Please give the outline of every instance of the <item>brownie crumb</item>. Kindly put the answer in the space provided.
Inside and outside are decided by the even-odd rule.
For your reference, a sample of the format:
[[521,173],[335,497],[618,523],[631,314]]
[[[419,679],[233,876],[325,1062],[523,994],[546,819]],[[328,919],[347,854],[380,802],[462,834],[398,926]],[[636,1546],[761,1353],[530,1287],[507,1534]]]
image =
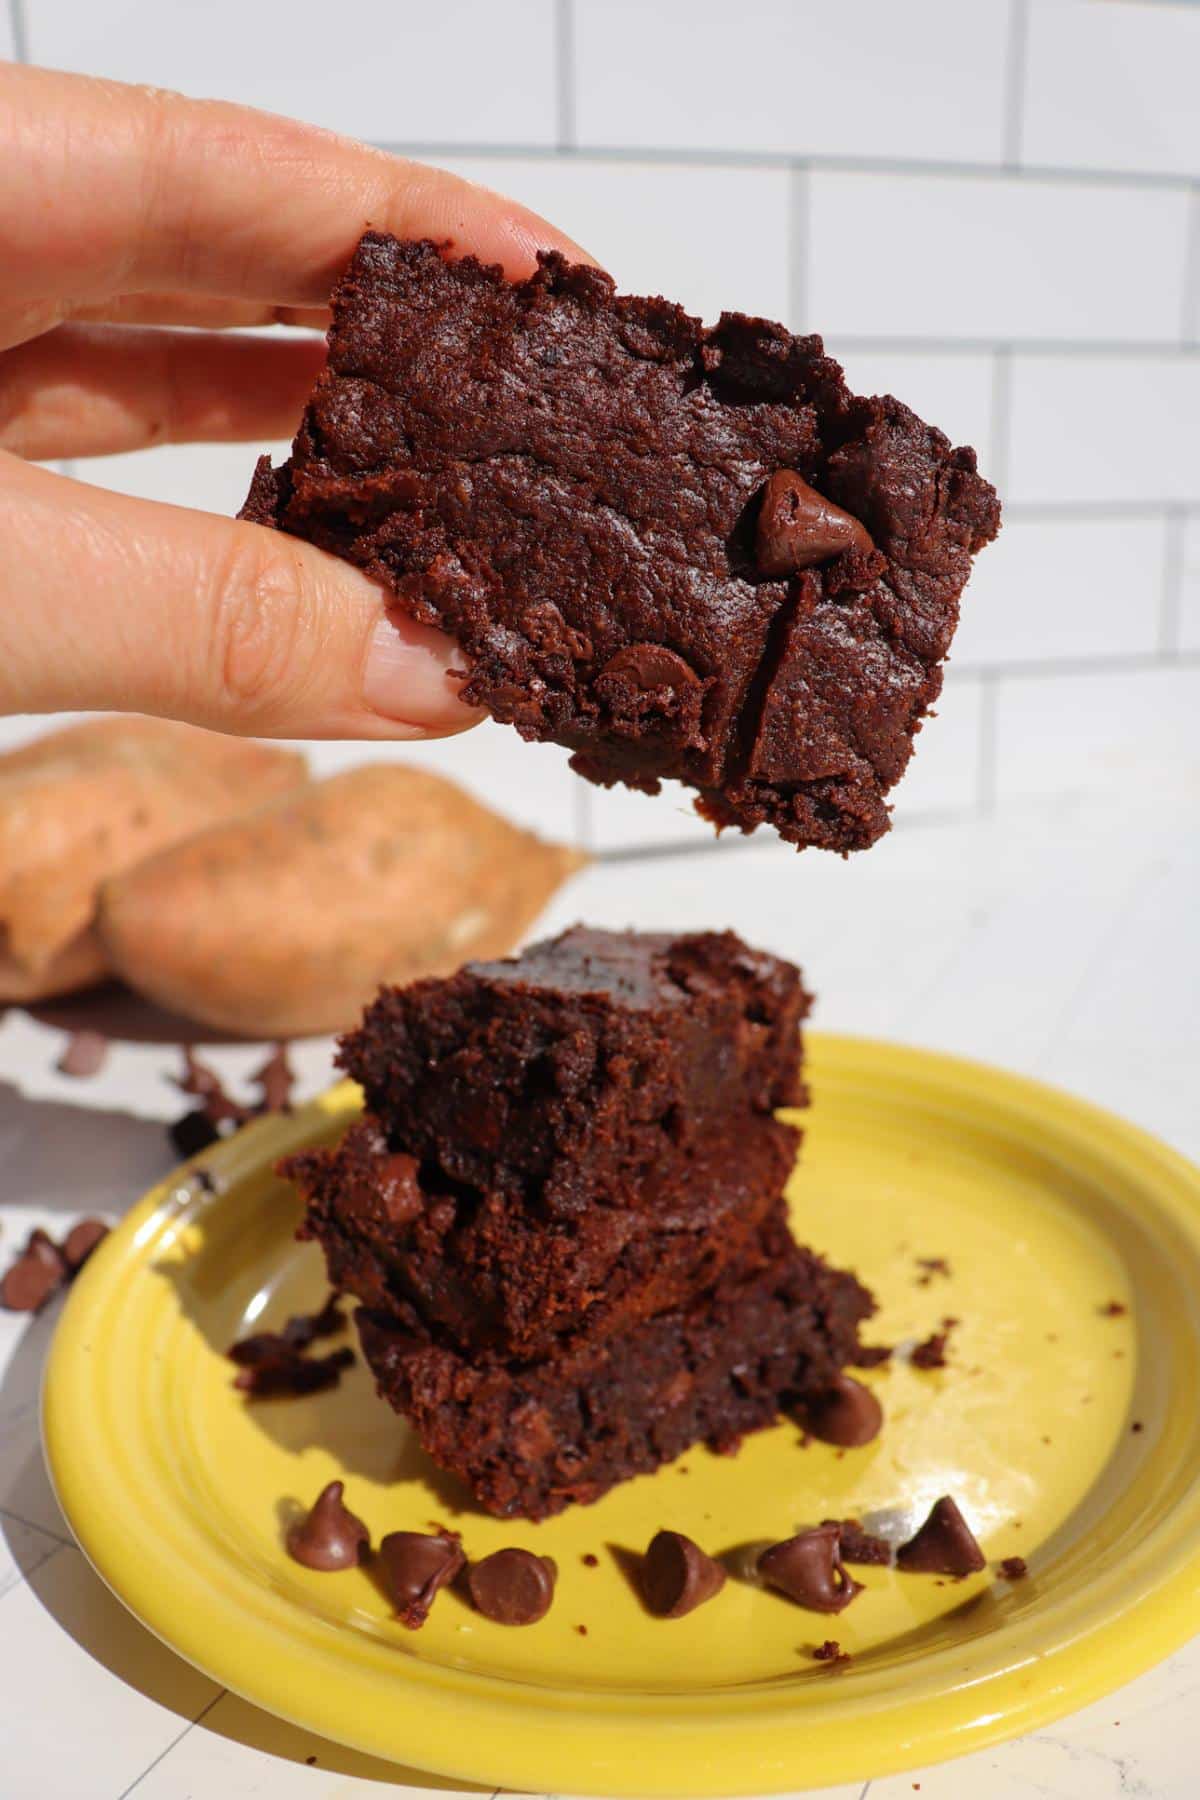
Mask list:
[[76,1223],[60,1244],[41,1228],[35,1228],[0,1279],[0,1309],[22,1313],[37,1313],[66,1285],[73,1279],[109,1231],[107,1224],[98,1218],[88,1217]]
[[295,1074],[289,1059],[286,1042],[277,1042],[272,1053],[250,1079],[259,1087],[261,1095],[261,1110],[270,1113],[285,1113],[291,1111],[291,1097],[295,1082]]
[[582,1554],[581,1560],[584,1566],[591,1568],[597,1567],[600,1559],[592,1552]]
[[1140,1420],[1134,1420],[1131,1425],[1131,1431],[1135,1434],[1141,1434],[1144,1430],[1144,1423]]
[[586,1624],[577,1624],[574,1628],[577,1634],[583,1637],[588,1636],[588,1628]]
[[812,1656],[815,1661],[833,1666],[846,1666],[852,1662],[852,1656],[842,1650],[837,1640],[827,1639],[813,1649]]
[[1024,1579],[1028,1572],[1026,1561],[1021,1556],[1011,1556],[1002,1560],[998,1566],[999,1574],[1006,1580],[1013,1581]]
[[922,1271],[916,1281],[916,1285],[927,1288],[937,1276],[948,1280],[952,1274],[950,1263],[945,1257],[920,1257],[916,1259],[916,1265]]
[[887,1363],[893,1355],[893,1347],[885,1345],[861,1345],[851,1360],[853,1366],[863,1368],[871,1368]]
[[1126,1304],[1115,1300],[1110,1300],[1098,1308],[1100,1315],[1106,1317],[1113,1318],[1126,1316],[1129,1310]]
[[823,1526],[836,1526],[839,1533],[839,1547],[841,1560],[847,1563],[886,1566],[891,1562],[891,1547],[887,1541],[867,1531],[857,1518],[821,1520]]
[[924,1370],[940,1369],[947,1366],[946,1348],[949,1340],[949,1332],[944,1330],[932,1334],[915,1346],[911,1354],[910,1360],[913,1367]]
[[[282,1338],[276,1337],[270,1350],[256,1348],[250,1361],[243,1361],[233,1353],[244,1346],[234,1346],[230,1353],[231,1359],[242,1362],[233,1382],[235,1388],[253,1398],[295,1397],[312,1394],[338,1385],[343,1371],[355,1363],[355,1354],[349,1347],[342,1347],[322,1357],[309,1357],[287,1345]],[[272,1334],[261,1334],[264,1339]]]

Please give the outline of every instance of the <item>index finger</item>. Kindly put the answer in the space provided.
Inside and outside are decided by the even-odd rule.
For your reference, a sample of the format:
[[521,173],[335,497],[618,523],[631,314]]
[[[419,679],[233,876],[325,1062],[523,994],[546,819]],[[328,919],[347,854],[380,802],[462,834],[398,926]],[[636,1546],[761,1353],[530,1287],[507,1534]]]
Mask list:
[[0,68],[0,146],[7,175],[0,203],[0,241],[5,245],[5,302],[32,303],[67,294],[74,303],[94,303],[121,294],[168,290],[299,307],[323,304],[364,229],[447,242],[453,254],[474,254],[518,279],[532,271],[538,249],[558,249],[577,261],[592,261],[575,243],[524,207],[444,171],[387,154],[320,129],[224,102],[194,101],[167,92],[6,64]]

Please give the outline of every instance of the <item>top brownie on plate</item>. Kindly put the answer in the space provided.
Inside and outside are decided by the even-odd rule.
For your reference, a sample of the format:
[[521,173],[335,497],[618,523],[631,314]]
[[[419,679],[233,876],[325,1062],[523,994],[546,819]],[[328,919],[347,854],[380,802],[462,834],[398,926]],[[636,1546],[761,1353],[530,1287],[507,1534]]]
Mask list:
[[797,969],[780,959],[750,949],[732,932],[681,935],[612,933],[577,927],[508,961],[468,964],[458,975],[383,990],[339,1049],[340,1064],[364,1086],[369,1108],[395,1148],[417,1159],[431,1187],[443,1179],[500,1195],[511,1193],[550,1216],[576,1215],[592,1204],[638,1207],[672,1165],[716,1129],[735,1139],[744,1121],[802,1102],[800,1025],[810,1003]]
[[697,788],[699,809],[719,825],[772,824],[788,841],[846,851],[871,845],[889,825],[885,795],[903,772],[921,721],[936,698],[972,555],[997,533],[1000,507],[974,459],[892,397],[854,398],[818,338],[729,312],[711,329],[666,300],[617,296],[607,275],[547,253],[532,278],[516,284],[471,258],[449,262],[434,244],[366,234],[334,296],[328,355],[286,464],[260,463],[242,516],[298,535],[350,559],[387,584],[401,609],[454,635],[470,668],[463,694],[532,739],[549,739],[575,750],[574,767],[594,781],[656,791],[663,777]]

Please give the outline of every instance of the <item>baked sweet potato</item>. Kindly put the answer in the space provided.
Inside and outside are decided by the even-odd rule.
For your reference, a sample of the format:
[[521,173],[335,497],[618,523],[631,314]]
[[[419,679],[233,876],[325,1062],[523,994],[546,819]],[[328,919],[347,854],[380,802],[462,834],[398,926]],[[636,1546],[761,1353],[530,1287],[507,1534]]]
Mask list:
[[250,1036],[290,1037],[343,1029],[353,1023],[381,984],[451,971],[470,958],[500,955],[515,945],[562,881],[587,859],[574,850],[546,843],[513,826],[442,778],[414,769],[380,764],[361,767],[269,802],[249,815],[201,833],[109,881],[102,890],[98,924],[104,952],[125,981],[154,1000],[216,1028]]
[[307,780],[304,759],[296,753],[164,721],[140,717],[110,717],[65,728],[0,757],[0,1002],[34,1000],[87,987],[109,971],[94,928],[96,897],[102,881],[166,845]]

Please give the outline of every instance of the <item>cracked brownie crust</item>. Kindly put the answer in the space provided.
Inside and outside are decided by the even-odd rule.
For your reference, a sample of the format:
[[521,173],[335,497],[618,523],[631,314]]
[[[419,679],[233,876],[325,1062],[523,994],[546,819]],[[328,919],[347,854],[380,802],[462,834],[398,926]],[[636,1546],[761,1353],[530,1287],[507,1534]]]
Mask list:
[[904,771],[920,721],[937,696],[971,556],[997,532],[999,507],[975,460],[893,398],[854,398],[817,337],[793,337],[776,324],[727,313],[710,330],[666,300],[617,296],[607,275],[545,253],[534,276],[517,284],[471,258],[448,262],[434,244],[365,235],[335,296],[328,365],[314,388],[288,463],[261,461],[242,516],[301,536],[356,563],[388,585],[402,610],[453,635],[470,667],[463,694],[523,734],[570,746],[576,769],[594,781],[656,791],[663,777],[697,788],[699,809],[720,825],[773,825],[788,841],[845,851],[869,846],[888,826],[885,794]]

